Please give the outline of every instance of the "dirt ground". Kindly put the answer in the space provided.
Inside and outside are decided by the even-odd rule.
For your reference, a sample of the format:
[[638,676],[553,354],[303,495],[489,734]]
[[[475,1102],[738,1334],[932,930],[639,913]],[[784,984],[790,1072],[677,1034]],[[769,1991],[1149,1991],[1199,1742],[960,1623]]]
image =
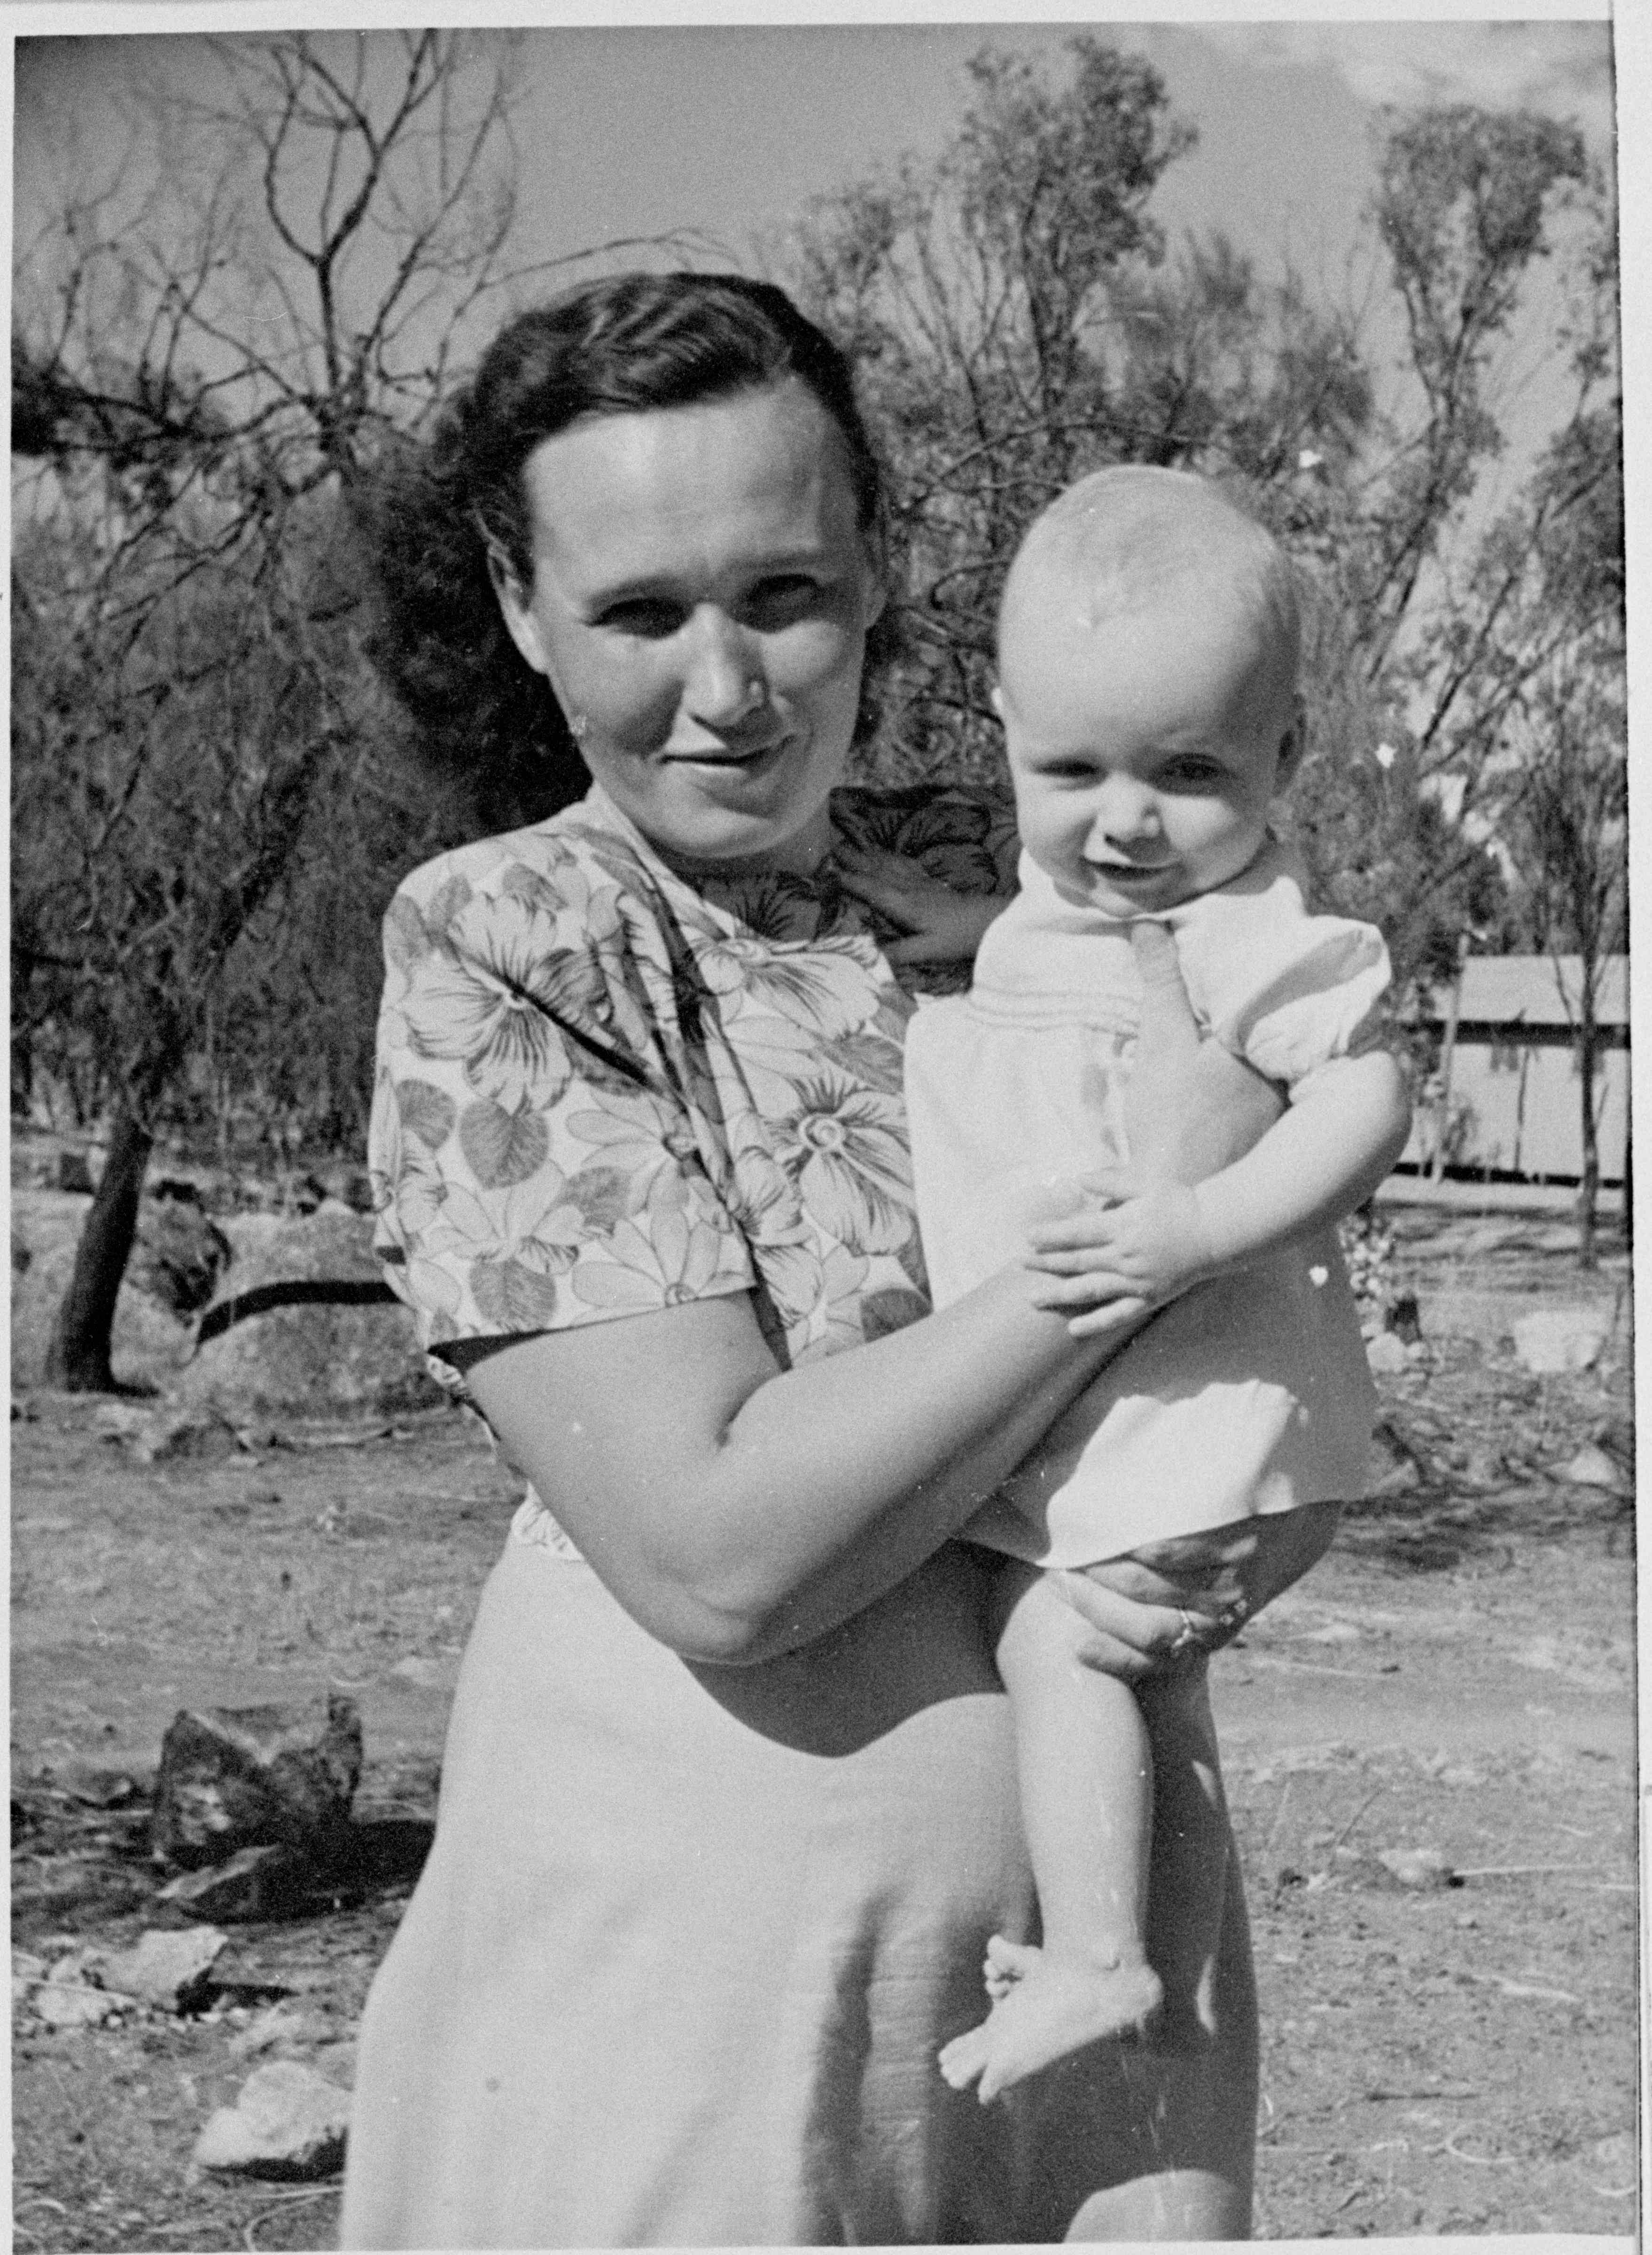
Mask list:
[[[1216,1699],[1255,1937],[1264,2042],[1257,2231],[1272,2237],[1505,2232],[1629,2233],[1634,2226],[1636,2026],[1633,1527],[1627,1481],[1596,1486],[1557,1476],[1592,1442],[1621,1465],[1630,1448],[1626,1254],[1609,1238],[1601,1270],[1580,1277],[1553,1219],[1454,1217],[1413,1208],[1396,1214],[1402,1270],[1420,1297],[1424,1346],[1382,1388],[1391,1481],[1351,1515],[1329,1559],[1216,1661]],[[473,1605],[516,1497],[475,1426],[453,1414],[261,1422],[206,1453],[142,1466],[100,1431],[98,1403],[35,1393],[13,1426],[13,1942],[45,1957],[87,1939],[121,1946],[157,1919],[142,1808],[88,1807],[61,1789],[74,1757],[148,1771],[177,1707],[302,1697],[330,1683],[360,1702],[369,1760],[356,1813],[407,1845],[433,1811],[444,1714]],[[14,2042],[15,2242],[20,2249],[320,2248],[333,2244],[337,2188],[238,2182],[192,2174],[188,2152],[208,2111],[240,2089],[278,2009],[286,2048],[348,2084],[353,2023],[411,1885],[405,1857],[285,1923],[236,1927],[201,2015],[55,2033],[23,2020]],[[1520,1366],[1506,1335],[1515,1316],[1549,1304],[1599,1304],[1618,1319],[1600,1362],[1586,1373],[1537,1378]],[[1451,1886],[1402,1887],[1378,1857],[1404,1848],[1435,1849],[1460,1876]]]

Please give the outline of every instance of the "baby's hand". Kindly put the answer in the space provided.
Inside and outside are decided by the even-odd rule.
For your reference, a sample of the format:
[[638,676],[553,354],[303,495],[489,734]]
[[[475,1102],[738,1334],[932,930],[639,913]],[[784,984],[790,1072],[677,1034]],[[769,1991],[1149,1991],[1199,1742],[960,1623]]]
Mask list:
[[928,875],[917,861],[889,852],[842,845],[833,857],[843,889],[902,927],[906,936],[885,946],[884,954],[892,966],[973,959],[985,930],[1007,903],[1002,896],[966,894]]
[[1085,1337],[1113,1327],[1118,1302],[1128,1302],[1135,1308],[1158,1306],[1218,1270],[1196,1190],[1164,1180],[1144,1181],[1127,1170],[1114,1170],[1086,1177],[1086,1188],[1109,1199],[1034,1228],[1028,1266],[1052,1280],[1037,1295],[1037,1304],[1052,1310],[1079,1308],[1089,1311],[1068,1324],[1073,1337]]

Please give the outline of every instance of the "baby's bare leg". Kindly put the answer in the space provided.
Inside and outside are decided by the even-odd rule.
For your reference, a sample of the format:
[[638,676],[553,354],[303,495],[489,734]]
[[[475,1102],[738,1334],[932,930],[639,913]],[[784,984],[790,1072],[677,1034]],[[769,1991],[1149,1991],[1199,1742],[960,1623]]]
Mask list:
[[1130,1686],[1082,1663],[1077,1655],[1089,1632],[1046,1575],[1008,1565],[1005,1611],[996,1653],[1015,1717],[1021,1802],[1041,1914],[1043,1948],[1035,1949],[995,1936],[988,1946],[988,1983],[995,2002],[986,2021],[942,2049],[941,2070],[957,2089],[977,2082],[983,2104],[1026,2076],[1089,2044],[1140,2030],[1158,2011],[1161,1985],[1146,1961],[1148,1865],[1154,1828],[1153,1772],[1148,1731]]
[[[1200,2043],[1215,2027],[1211,2000],[1225,1893],[1230,1831],[1209,1699],[1207,1657],[1201,1651],[1171,1661],[1135,1685],[1152,1749],[1156,1797],[1149,1931],[1150,1958],[1164,1982],[1165,2008],[1159,2033],[1170,2044]],[[1166,1585],[1150,1592],[1160,1601],[1184,1603],[1208,1618],[1225,1618],[1228,1634],[1314,1564],[1332,1539],[1341,1506],[1324,1501],[1149,1545],[1087,1571],[1099,1581],[1114,1584],[1120,1566],[1167,1577]]]

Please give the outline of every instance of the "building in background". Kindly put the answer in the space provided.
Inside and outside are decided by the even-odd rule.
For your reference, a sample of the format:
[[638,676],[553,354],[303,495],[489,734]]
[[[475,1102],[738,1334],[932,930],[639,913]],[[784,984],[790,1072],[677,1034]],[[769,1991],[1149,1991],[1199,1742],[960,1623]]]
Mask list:
[[[1435,989],[1428,1018],[1440,1042],[1438,1068],[1417,1102],[1412,1135],[1400,1163],[1402,1170],[1576,1184],[1582,1174],[1582,1131],[1577,1035],[1582,962],[1577,956],[1469,956],[1454,987]],[[1597,1003],[1595,1097],[1600,1182],[1604,1186],[1624,1184],[1629,1151],[1629,1007],[1627,957],[1613,956],[1601,964]]]

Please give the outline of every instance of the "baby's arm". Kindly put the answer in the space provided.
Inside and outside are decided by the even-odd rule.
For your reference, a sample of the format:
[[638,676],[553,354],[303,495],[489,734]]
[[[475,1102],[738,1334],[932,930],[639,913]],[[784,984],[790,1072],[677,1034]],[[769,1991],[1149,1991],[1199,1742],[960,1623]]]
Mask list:
[[[1161,1180],[1144,1184],[1125,1169],[1094,1174],[1086,1183],[1116,1202],[1088,1207],[1033,1231],[1031,1266],[1051,1279],[1039,1304],[1098,1310],[1121,1297],[1158,1304],[1206,1277],[1245,1263],[1341,1218],[1367,1198],[1392,1168],[1409,1132],[1409,1099],[1400,1065],[1384,1050],[1331,1059],[1300,1084],[1286,1113],[1245,1156],[1206,1181],[1190,1187]],[[1069,1327],[1080,1337],[1105,1320],[1100,1313],[1078,1317]]]

